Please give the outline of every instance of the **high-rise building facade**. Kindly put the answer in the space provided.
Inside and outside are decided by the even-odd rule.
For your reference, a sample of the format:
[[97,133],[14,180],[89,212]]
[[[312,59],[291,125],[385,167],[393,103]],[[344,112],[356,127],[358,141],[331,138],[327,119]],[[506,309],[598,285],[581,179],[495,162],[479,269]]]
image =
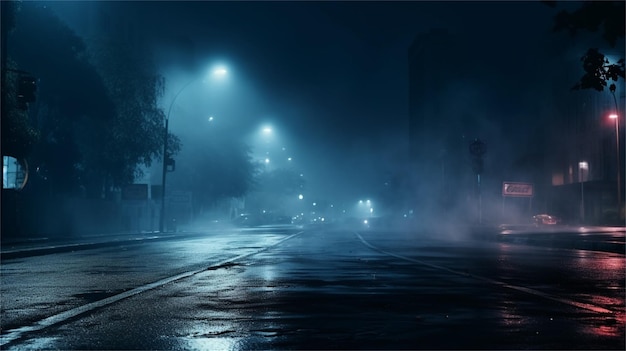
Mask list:
[[[551,199],[552,210],[556,212],[570,222],[597,224],[623,223],[625,150],[624,145],[624,80],[616,81],[616,89],[613,94],[607,86],[604,91],[588,90],[562,90],[555,94],[556,104],[552,123],[549,128],[551,147],[546,150],[549,159],[552,190]],[[581,50],[563,59],[566,72],[561,78],[573,83],[579,80],[583,73],[580,69]],[[617,50],[600,50],[606,52],[611,57],[624,57],[624,53]],[[617,115],[618,120],[612,119],[610,115]]]
[[463,51],[462,44],[456,37],[445,29],[433,29],[417,36],[408,50],[409,70],[409,152],[410,156],[414,211],[427,217],[442,210],[465,200],[473,192],[471,169],[467,162],[467,142],[472,136],[467,133],[472,127],[471,116],[456,110],[456,102],[461,93],[459,89],[467,75],[466,62],[458,58]]

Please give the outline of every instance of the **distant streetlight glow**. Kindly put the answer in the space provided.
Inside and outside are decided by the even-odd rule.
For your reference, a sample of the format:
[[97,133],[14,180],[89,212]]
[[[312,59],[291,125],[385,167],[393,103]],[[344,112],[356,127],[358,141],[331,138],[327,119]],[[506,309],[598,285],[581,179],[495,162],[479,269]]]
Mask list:
[[266,158],[265,161],[266,164],[269,164],[270,163],[270,159],[268,158]]
[[267,135],[271,134],[272,132],[272,128],[270,127],[264,127],[262,130],[263,133]]
[[614,113],[612,114],[610,114],[609,117],[611,119],[617,119],[618,117],[618,115]]
[[208,121],[211,122],[215,119],[214,118],[213,116],[209,116]]
[[303,199],[303,195],[301,194],[300,193],[298,197],[301,201]]
[[226,68],[222,67],[219,67],[213,70],[213,75],[218,76],[224,76],[228,73]]

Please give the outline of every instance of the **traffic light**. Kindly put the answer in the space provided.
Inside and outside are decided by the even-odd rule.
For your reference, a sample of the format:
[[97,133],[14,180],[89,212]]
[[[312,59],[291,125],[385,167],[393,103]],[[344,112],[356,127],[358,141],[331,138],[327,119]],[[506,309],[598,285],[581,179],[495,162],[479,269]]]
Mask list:
[[168,172],[172,172],[175,171],[175,161],[173,158],[167,157],[166,162],[166,168]]
[[28,103],[36,101],[36,93],[35,95],[37,89],[36,78],[30,75],[26,74],[20,74],[18,81],[17,97],[18,107],[23,110],[26,110],[28,107]]

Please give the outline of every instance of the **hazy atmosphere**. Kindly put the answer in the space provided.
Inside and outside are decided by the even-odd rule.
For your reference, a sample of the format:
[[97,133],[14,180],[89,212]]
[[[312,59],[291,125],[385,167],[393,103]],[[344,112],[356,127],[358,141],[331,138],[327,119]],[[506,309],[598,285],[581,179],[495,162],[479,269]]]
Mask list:
[[[190,193],[194,216],[225,202],[230,197],[251,201],[253,192],[269,192],[262,175],[283,169],[298,177],[296,188],[279,190],[291,199],[301,195],[309,207],[316,202],[347,208],[361,200],[379,198],[377,209],[400,213],[438,211],[437,200],[446,208],[456,208],[470,218],[477,207],[470,203],[478,191],[484,193],[484,205],[504,213],[502,181],[532,182],[535,187],[534,203],[527,208],[525,200],[511,199],[512,211],[521,206],[524,213],[555,211],[548,192],[555,175],[553,159],[578,162],[553,152],[559,142],[552,137],[562,126],[570,99],[584,100],[589,96],[610,108],[612,96],[609,92],[570,91],[583,73],[579,59],[588,47],[601,44],[607,57],[616,62],[623,50],[623,41],[611,46],[600,34],[582,30],[571,36],[566,30],[556,31],[556,13],[575,10],[580,3],[520,2],[311,2],[115,1],[30,1],[21,3],[6,49],[21,69],[39,77],[55,63],[36,60],[29,39],[42,41],[50,23],[74,38],[84,58],[108,79],[102,89],[139,77],[153,77],[153,107],[160,109],[149,122],[153,129],[166,118],[173,140],[169,144],[175,169],[167,174],[166,198],[170,191]],[[147,152],[136,161],[133,183],[148,184],[157,197],[163,178],[158,133],[147,138],[137,135],[136,140],[152,140],[140,146]],[[482,180],[477,183],[468,146],[477,138],[486,144]],[[592,175],[607,180],[615,165],[608,162],[611,156],[604,152]],[[42,97],[28,114],[45,124],[45,111],[55,107]],[[41,156],[34,158],[34,169],[45,170],[50,161]],[[610,128],[601,131],[603,150],[610,148]],[[52,86],[41,80],[40,95]],[[623,104],[622,81],[618,85],[617,96]],[[417,60],[411,50],[427,53]],[[128,100],[128,94],[120,90],[118,98]],[[79,72],[72,68],[64,75],[75,76]],[[239,172],[240,186],[230,172]],[[215,69],[223,69],[223,76],[216,76]]]
[[2,175],[0,249],[0,349],[5,350],[449,350],[622,350],[626,349],[625,168],[625,1],[21,1],[1,0],[1,129]]

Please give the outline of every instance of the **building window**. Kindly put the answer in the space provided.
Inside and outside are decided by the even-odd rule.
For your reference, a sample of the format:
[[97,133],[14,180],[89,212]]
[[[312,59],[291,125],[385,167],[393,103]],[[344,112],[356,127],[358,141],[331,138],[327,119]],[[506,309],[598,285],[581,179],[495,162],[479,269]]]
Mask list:
[[25,185],[26,173],[25,168],[20,164],[18,160],[12,157],[8,156],[3,156],[3,189],[21,189]]
[[558,173],[553,173],[552,178],[552,185],[555,186],[563,185],[564,183],[564,174],[560,172]]

